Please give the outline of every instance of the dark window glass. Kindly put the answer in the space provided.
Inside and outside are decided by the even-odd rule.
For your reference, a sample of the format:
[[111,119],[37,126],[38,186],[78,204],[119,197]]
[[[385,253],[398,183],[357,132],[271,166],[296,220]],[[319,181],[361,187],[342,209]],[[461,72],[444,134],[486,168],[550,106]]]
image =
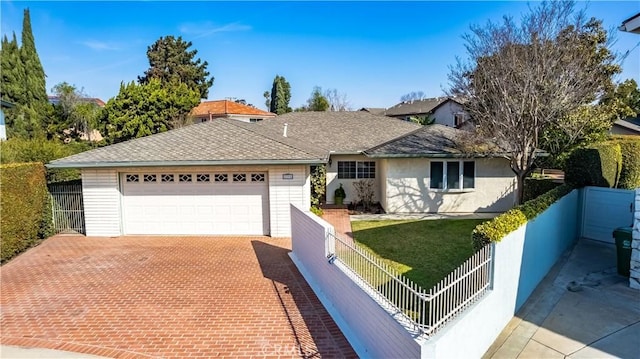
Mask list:
[[369,161],[365,161],[367,162],[357,162],[357,178],[363,178],[374,179],[375,177],[375,162]]
[[430,188],[439,189],[443,189],[443,162],[431,162],[430,167]]
[[446,189],[460,189],[460,162],[447,162],[447,184]]
[[469,162],[464,162],[463,175],[463,188],[475,188],[475,163],[472,161],[467,161]]
[[356,162],[354,161],[338,161],[338,178],[341,179],[355,179],[356,177]]

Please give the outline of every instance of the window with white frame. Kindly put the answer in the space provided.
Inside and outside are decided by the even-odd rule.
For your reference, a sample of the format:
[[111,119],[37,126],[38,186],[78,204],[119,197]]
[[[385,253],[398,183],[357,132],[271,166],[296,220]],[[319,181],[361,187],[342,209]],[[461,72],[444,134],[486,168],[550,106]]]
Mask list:
[[430,161],[430,188],[435,189],[471,189],[475,188],[475,161]]
[[374,179],[375,177],[375,161],[338,161],[338,179],[363,179],[367,178]]

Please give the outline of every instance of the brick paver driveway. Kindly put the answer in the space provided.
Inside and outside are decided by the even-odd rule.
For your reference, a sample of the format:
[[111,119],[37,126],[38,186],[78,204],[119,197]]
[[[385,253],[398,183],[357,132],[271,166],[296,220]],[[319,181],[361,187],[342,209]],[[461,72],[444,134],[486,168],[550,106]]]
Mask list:
[[329,357],[355,357],[353,350],[289,258],[291,239],[276,239],[265,237],[134,237],[96,238],[76,236],[55,236],[1,267],[1,344],[57,349],[119,358],[140,357]]

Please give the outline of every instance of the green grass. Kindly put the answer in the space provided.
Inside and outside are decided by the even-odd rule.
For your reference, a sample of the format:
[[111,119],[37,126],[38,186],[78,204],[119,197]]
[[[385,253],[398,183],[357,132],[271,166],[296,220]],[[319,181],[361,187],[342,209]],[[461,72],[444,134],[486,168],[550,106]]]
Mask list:
[[351,223],[355,241],[383,259],[386,263],[419,285],[428,290],[470,257],[474,254],[471,233],[473,228],[485,220],[468,220],[434,220],[412,221],[355,221]]

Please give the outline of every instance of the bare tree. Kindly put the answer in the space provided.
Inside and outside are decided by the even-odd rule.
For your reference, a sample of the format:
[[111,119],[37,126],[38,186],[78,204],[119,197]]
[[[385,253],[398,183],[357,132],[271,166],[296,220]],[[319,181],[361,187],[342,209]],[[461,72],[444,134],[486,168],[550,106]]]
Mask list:
[[349,101],[347,99],[347,95],[343,93],[343,94],[339,93],[336,89],[329,89],[325,91],[324,96],[328,101],[330,106],[329,107],[329,111],[350,111],[351,109]]
[[576,11],[574,2],[555,1],[541,3],[528,11],[517,24],[511,17],[505,17],[501,23],[488,22],[485,26],[471,26],[471,32],[464,36],[468,59],[460,61],[451,70],[449,77],[451,84],[450,95],[466,97],[465,108],[477,125],[477,134],[501,145],[518,182],[517,201],[522,201],[524,179],[534,168],[534,162],[540,136],[547,130],[554,127],[578,131],[585,126],[578,120],[572,124],[561,122],[581,107],[598,100],[612,84],[612,76],[621,70],[615,63],[615,55],[609,50],[610,42],[599,20],[585,18],[584,11]]
[[401,102],[410,102],[414,101],[423,100],[427,98],[426,94],[422,91],[413,91],[402,96],[400,99]]

